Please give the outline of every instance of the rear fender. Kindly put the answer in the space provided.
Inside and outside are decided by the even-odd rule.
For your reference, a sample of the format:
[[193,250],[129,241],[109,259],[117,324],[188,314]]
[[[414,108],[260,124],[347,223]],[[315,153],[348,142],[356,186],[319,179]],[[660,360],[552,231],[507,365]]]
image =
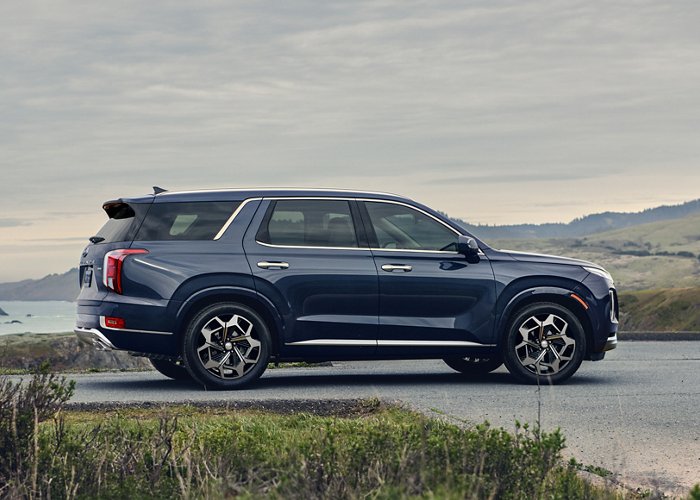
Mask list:
[[176,334],[180,340],[191,318],[208,305],[223,302],[238,302],[252,308],[257,312],[268,322],[275,345],[273,352],[278,352],[284,338],[284,321],[272,302],[264,296],[255,291],[244,287],[230,286],[215,286],[195,292],[179,305],[176,315]]

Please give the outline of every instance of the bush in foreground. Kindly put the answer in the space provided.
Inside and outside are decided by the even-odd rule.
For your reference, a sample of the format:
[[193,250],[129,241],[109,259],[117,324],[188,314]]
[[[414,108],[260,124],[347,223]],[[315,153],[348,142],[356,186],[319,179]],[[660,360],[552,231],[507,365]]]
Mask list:
[[291,498],[369,498],[426,497],[455,498],[615,498],[612,492],[594,488],[577,476],[574,466],[561,466],[560,454],[565,442],[559,432],[544,433],[521,426],[514,435],[484,424],[468,430],[395,407],[385,407],[377,402],[366,403],[360,416],[350,418],[262,412],[178,407],[158,411],[138,409],[107,412],[59,412],[72,393],[72,384],[43,373],[24,386],[5,382],[0,383],[2,422],[2,464],[0,468],[0,496],[11,498],[224,498],[233,496]]

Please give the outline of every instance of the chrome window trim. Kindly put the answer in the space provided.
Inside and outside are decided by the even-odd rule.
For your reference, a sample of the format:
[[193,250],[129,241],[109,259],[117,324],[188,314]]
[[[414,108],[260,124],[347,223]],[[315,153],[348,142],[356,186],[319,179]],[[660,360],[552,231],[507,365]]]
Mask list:
[[227,220],[213,239],[215,241],[220,239],[241,211],[249,202],[253,201],[262,200],[261,196],[256,198],[248,198],[242,201]]
[[274,248],[297,249],[308,249],[331,250],[357,250],[368,251],[371,249],[368,247],[337,247],[317,246],[277,245],[261,242],[256,239],[255,241],[258,245]]
[[114,331],[132,333],[142,333],[146,334],[167,335],[171,335],[174,333],[170,332],[160,331],[140,330],[121,328],[108,327],[105,320],[105,316],[100,316],[99,318],[100,326],[101,328]]
[[[449,229],[458,236],[462,234],[451,226],[418,207],[412,205],[408,203],[392,200],[388,200],[368,198],[336,197],[332,196],[283,196],[279,197],[269,197],[257,198],[265,201],[296,200],[323,200],[348,201],[389,203],[404,206],[422,213]],[[363,250],[399,252],[424,253],[450,255],[461,255],[457,252],[453,251],[410,249],[393,249],[369,247],[338,247],[316,246],[290,245],[278,245],[261,242],[256,239],[255,242],[260,245],[273,248],[298,249],[346,250]],[[483,252],[479,248],[479,255],[484,256]]]

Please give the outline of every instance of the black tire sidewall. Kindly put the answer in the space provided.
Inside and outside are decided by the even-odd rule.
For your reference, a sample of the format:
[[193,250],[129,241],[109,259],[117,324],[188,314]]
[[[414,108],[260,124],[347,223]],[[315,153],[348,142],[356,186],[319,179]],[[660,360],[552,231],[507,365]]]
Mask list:
[[[569,309],[559,304],[543,302],[526,306],[517,312],[509,323],[504,340],[504,362],[510,373],[521,382],[531,384],[551,384],[562,383],[571,377],[579,368],[583,360],[587,347],[586,336],[580,321]],[[568,323],[567,334],[575,340],[576,344],[573,359],[560,371],[551,375],[536,375],[525,368],[520,361],[514,348],[520,341],[519,327],[530,316],[548,313],[555,314],[563,318]]]
[[460,373],[467,375],[477,375],[490,373],[500,367],[504,363],[500,356],[493,354],[481,359],[488,359],[488,361],[478,362],[469,361],[465,358],[444,358],[443,361],[451,368]]
[[179,365],[171,361],[156,359],[150,359],[149,361],[156,371],[165,376],[171,379],[180,381],[185,380],[192,380],[191,376],[187,370],[183,365]]
[[[259,378],[267,367],[269,361],[271,345],[271,338],[268,326],[258,313],[244,305],[236,303],[218,303],[207,307],[192,318],[183,336],[183,357],[186,368],[194,380],[211,389],[235,389],[242,388]],[[242,376],[234,379],[222,379],[212,374],[204,368],[197,353],[197,344],[202,327],[215,316],[228,315],[234,314],[241,315],[252,322],[254,335],[261,343],[259,359],[255,366]]]

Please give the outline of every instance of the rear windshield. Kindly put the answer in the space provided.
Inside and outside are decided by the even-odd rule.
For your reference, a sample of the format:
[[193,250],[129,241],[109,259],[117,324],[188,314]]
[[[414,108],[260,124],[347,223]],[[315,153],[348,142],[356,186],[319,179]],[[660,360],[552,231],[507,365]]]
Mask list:
[[138,241],[185,240],[212,240],[217,234],[241,202],[202,202],[180,203],[153,203],[134,239]]
[[132,241],[150,205],[151,204],[137,204],[115,203],[105,207],[105,210],[110,218],[99,231],[96,236],[104,239],[99,243],[109,243],[127,241]]

